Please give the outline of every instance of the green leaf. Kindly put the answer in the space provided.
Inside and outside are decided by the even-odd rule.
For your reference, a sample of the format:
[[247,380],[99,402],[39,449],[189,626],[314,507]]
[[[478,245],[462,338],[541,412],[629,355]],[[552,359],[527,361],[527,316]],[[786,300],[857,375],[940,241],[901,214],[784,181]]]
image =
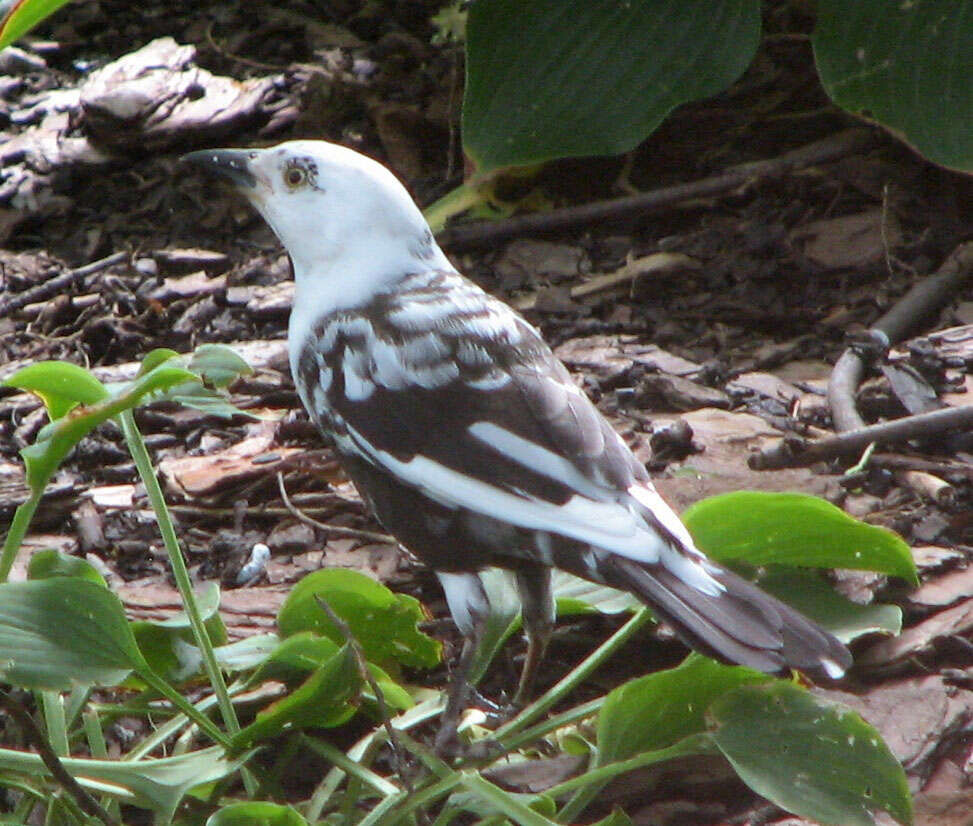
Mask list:
[[264,801],[251,801],[249,802],[233,804],[222,808],[207,819],[205,826],[308,826],[308,822],[292,807]]
[[705,712],[714,700],[741,685],[768,682],[771,677],[744,667],[722,665],[696,654],[691,654],[680,666],[630,681],[610,692],[599,713],[597,741],[598,745],[597,764],[603,765],[628,758],[641,753],[666,748],[690,735],[706,731]]
[[107,388],[89,371],[70,362],[58,361],[48,361],[29,365],[20,370],[3,382],[3,386],[8,386],[34,393],[41,398],[52,421],[59,419],[79,404],[90,405],[103,401],[109,396]]
[[230,347],[220,344],[200,344],[190,358],[188,366],[189,370],[198,375],[207,383],[219,388],[225,387],[242,375],[252,374],[254,371],[244,359]]
[[902,611],[898,606],[885,604],[858,604],[839,594],[815,572],[770,565],[770,571],[758,578],[757,583],[761,588],[781,599],[821,625],[843,642],[847,643],[866,634],[881,633],[896,635],[902,630]]
[[[224,778],[233,772],[247,756],[234,761],[227,760],[222,747],[211,747],[173,757],[125,762],[62,757],[62,765],[89,791],[108,794],[128,804],[155,810],[160,814],[159,822],[169,823],[178,805],[189,790],[197,786]],[[38,754],[0,748],[0,771],[44,777],[50,776]]]
[[700,548],[711,557],[722,562],[738,560],[754,565],[775,564],[812,567],[831,567],[868,570],[899,576],[914,584],[919,584],[910,548],[899,536],[883,528],[858,521],[823,499],[801,494],[742,491],[710,497],[695,504],[683,513],[683,519]]
[[470,665],[469,678],[471,684],[476,685],[482,678],[507,639],[522,627],[520,612],[521,608],[520,601],[510,572],[501,569],[493,568],[482,571],[479,576],[487,596],[490,609]]
[[255,668],[276,649],[280,641],[276,634],[268,633],[249,637],[215,648],[214,652],[221,669],[232,672],[242,672]]
[[106,589],[107,584],[101,574],[95,567],[85,560],[53,549],[44,549],[34,553],[29,561],[27,571],[27,577],[32,580],[45,579],[53,577],[74,577],[87,580]]
[[969,0],[932,0],[892,3],[882,0],[860,0],[851,4],[842,0],[821,0],[817,5],[818,18],[812,39],[816,64],[826,91],[838,105],[854,113],[875,120],[905,140],[933,162],[967,172],[973,171],[973,132],[970,127],[973,104],[973,5]]
[[[401,685],[395,681],[382,669],[373,663],[366,663],[368,668],[383,697],[384,702],[388,709],[403,711],[413,707],[415,702],[407,690]],[[366,683],[362,688],[363,698],[372,703],[377,703],[377,699],[374,695],[370,686]]]
[[133,621],[130,626],[139,649],[152,671],[170,684],[179,685],[194,677],[200,673],[203,665],[201,653],[197,647],[185,639],[183,634],[177,633],[153,623],[144,621]]
[[198,381],[194,381],[178,384],[157,397],[198,410],[204,414],[226,419],[238,416],[254,419],[261,418],[252,413],[242,410],[236,406],[222,393],[205,386]]
[[0,50],[11,44],[36,25],[64,5],[69,0],[15,0],[0,5],[5,12],[0,19]]
[[558,616],[567,616],[595,611],[605,614],[614,614],[636,610],[643,607],[643,603],[629,593],[594,583],[555,569],[552,579],[552,588],[556,600]]
[[632,820],[629,817],[621,808],[615,807],[609,815],[601,820],[590,825],[592,826],[633,826]]
[[462,116],[463,147],[475,166],[475,178],[506,167],[530,165],[560,157],[625,153],[639,144],[676,105],[722,91],[744,71],[756,51],[760,33],[760,4],[754,0],[635,0],[623,3],[607,0],[567,3],[562,0],[478,0],[470,6],[467,30],[467,77]]
[[55,577],[23,582],[0,584],[0,672],[5,680],[22,687],[59,690],[67,690],[76,685],[113,685],[123,680],[129,671],[144,664],[118,598],[102,586],[80,578]]
[[137,377],[144,376],[163,363],[179,357],[178,352],[168,348],[158,348],[149,352],[143,359],[140,365],[137,373]]
[[840,826],[873,826],[872,813],[883,809],[901,824],[912,824],[911,800],[905,773],[876,730],[850,710],[821,700],[790,682],[776,680],[765,685],[746,685],[716,700],[710,708],[712,739],[740,776],[755,791],[788,811],[824,824]]
[[278,626],[281,636],[286,638],[301,631],[312,631],[339,644],[345,643],[343,636],[330,620],[317,602],[316,597],[324,599],[335,613],[349,625],[352,633],[363,648],[366,658],[387,670],[399,663],[414,667],[432,667],[441,660],[441,647],[438,642],[418,630],[417,623],[426,620],[420,602],[411,597],[394,593],[383,585],[358,572],[344,569],[328,569],[314,572],[304,577],[293,589],[281,608],[278,617]]
[[305,682],[278,701],[258,713],[255,720],[233,737],[233,747],[239,749],[274,736],[286,729],[313,727],[334,727],[347,721],[357,711],[354,703],[358,698],[362,683],[361,676],[355,656],[350,646],[346,644],[316,670]]
[[[203,665],[201,653],[196,645],[189,619],[186,613],[182,611],[164,620],[131,622],[131,628],[139,649],[152,670],[170,683],[179,684],[200,673]],[[227,636],[226,629],[218,610],[220,601],[220,590],[217,582],[209,582],[201,588],[196,598],[198,609],[212,643],[217,646],[225,643]]]
[[339,645],[327,637],[323,637],[308,631],[302,631],[282,640],[263,662],[258,667],[249,679],[248,684],[258,684],[271,679],[289,685],[293,685],[306,679],[308,675],[334,656],[339,650]]

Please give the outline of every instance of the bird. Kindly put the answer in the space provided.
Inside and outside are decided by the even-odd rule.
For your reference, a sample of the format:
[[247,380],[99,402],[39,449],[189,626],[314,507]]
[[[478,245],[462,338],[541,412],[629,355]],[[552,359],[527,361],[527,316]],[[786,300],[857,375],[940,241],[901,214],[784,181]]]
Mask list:
[[232,182],[271,227],[291,258],[296,289],[288,329],[289,363],[300,399],[375,517],[400,544],[435,572],[464,645],[450,686],[436,746],[448,751],[471,693],[466,674],[491,607],[478,573],[492,566],[511,571],[519,595],[528,648],[513,704],[527,700],[553,629],[555,614],[551,577],[553,568],[633,594],[692,649],[721,661],[775,674],[793,669],[818,678],[839,679],[851,664],[849,649],[812,620],[701,553],[678,516],[658,494],[647,471],[533,327],[510,307],[459,272],[445,255],[407,189],[386,166],[350,148],[321,140],[295,140],[264,148],[214,149],[191,152],[182,160]]

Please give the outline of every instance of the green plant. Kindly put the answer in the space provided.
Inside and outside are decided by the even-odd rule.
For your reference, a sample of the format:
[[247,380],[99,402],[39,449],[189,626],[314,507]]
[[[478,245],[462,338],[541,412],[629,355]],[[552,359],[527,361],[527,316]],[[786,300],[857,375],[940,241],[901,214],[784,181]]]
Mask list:
[[[821,700],[794,683],[692,655],[679,667],[630,681],[592,702],[571,704],[572,691],[652,618],[624,596],[563,575],[555,583],[560,613],[636,611],[614,635],[541,697],[491,734],[470,721],[468,737],[493,739],[494,751],[530,753],[541,742],[588,756],[586,770],[538,795],[512,794],[487,781],[474,762],[445,765],[409,733],[441,712],[441,695],[405,682],[405,669],[424,669],[440,661],[439,646],[416,628],[423,615],[417,602],[349,570],[323,570],[310,575],[294,589],[277,616],[281,636],[268,634],[227,645],[218,614],[219,592],[214,585],[198,596],[185,589],[186,614],[159,623],[129,622],[118,600],[88,562],[45,551],[31,560],[28,582],[0,583],[0,656],[6,682],[34,691],[43,710],[49,750],[88,793],[101,796],[106,818],[118,817],[120,803],[151,809],[160,823],[192,823],[201,809],[213,825],[275,823],[288,826],[320,822],[391,826],[420,812],[444,826],[459,814],[534,826],[576,821],[611,777],[677,756],[722,753],[747,784],[784,808],[822,823],[869,824],[880,809],[905,825],[911,822],[910,799],[901,768],[874,729],[851,712]],[[876,629],[898,630],[899,609],[884,605],[868,613],[832,592],[806,569],[848,564],[916,580],[908,549],[893,533],[855,521],[813,496],[743,493],[706,500],[686,512],[686,523],[714,558],[759,563],[785,599],[817,582],[818,619],[847,640]],[[117,387],[102,386],[90,373],[62,363],[33,364],[7,382],[42,395],[53,420],[23,452],[33,497],[14,520],[4,555],[16,555],[38,493],[74,444],[107,418],[119,419],[134,455],[142,451],[132,407],[155,398],[180,399],[226,415],[235,410],[207,384],[227,382],[246,367],[225,348],[203,347],[187,358],[165,351],[149,354],[135,380]],[[71,795],[51,796],[49,766],[37,755],[0,747],[0,779],[22,792],[17,814],[24,819],[38,803],[64,823],[91,822]],[[334,766],[307,799],[290,807],[271,802],[281,776],[307,751],[317,754]],[[504,573],[485,576],[496,613],[476,671],[482,675],[502,641],[517,629],[519,620]],[[155,730],[120,760],[107,760],[102,727],[121,714],[151,716]],[[275,684],[284,688],[242,727],[235,707],[251,693]],[[366,735],[346,751],[337,748],[328,733],[354,717],[369,722]],[[145,456],[137,462],[162,528],[168,511]],[[179,691],[204,677],[209,691],[191,703]],[[377,756],[392,741],[399,756],[390,769],[379,770]],[[118,693],[95,701],[92,685],[115,686]],[[182,560],[174,533],[165,542]],[[68,756],[82,746],[91,758]],[[149,757],[164,746],[172,756]],[[209,717],[218,705],[223,724]],[[620,812],[610,822],[628,822]]]

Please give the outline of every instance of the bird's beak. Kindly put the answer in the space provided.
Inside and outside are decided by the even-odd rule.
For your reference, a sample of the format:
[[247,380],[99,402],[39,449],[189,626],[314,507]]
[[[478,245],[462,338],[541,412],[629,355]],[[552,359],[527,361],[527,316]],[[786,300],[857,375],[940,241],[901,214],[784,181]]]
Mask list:
[[255,189],[257,185],[257,180],[251,168],[251,162],[256,156],[256,150],[228,149],[213,149],[192,152],[182,156],[179,161],[197,166],[207,171],[227,178],[238,187],[245,190]]

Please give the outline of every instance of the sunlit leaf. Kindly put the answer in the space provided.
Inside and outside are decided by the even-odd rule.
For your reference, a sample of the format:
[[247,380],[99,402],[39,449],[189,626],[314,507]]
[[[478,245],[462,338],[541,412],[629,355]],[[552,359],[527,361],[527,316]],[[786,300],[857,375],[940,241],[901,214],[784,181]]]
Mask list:
[[47,361],[28,365],[15,373],[2,384],[34,393],[41,398],[52,421],[62,417],[79,404],[92,405],[104,400],[109,396],[107,388],[89,371],[73,363],[61,361]]
[[411,597],[394,593],[383,585],[358,572],[345,569],[328,569],[314,572],[304,577],[292,590],[279,612],[278,625],[281,636],[285,638],[302,631],[312,631],[341,645],[345,641],[339,629],[333,624],[317,601],[318,597],[326,601],[333,611],[349,625],[352,633],[361,645],[367,659],[387,669],[399,663],[416,667],[431,667],[439,662],[441,646],[438,642],[418,630],[417,624],[426,618],[420,603]]
[[803,494],[742,491],[715,496],[696,503],[683,513],[683,519],[701,549],[713,558],[722,561],[741,560],[753,565],[781,564],[795,566],[863,569],[899,576],[914,584],[918,582],[915,566],[909,547],[900,537],[888,530],[856,520],[825,500]]
[[884,810],[902,824],[912,823],[911,799],[905,773],[876,730],[851,710],[824,701],[791,683],[777,680],[765,685],[745,685],[716,699],[709,711],[712,723],[711,737],[744,781],[757,792],[786,810],[820,823],[841,826],[873,826],[872,812]]
[[339,651],[339,645],[328,637],[321,636],[305,630],[280,641],[276,647],[254,672],[248,682],[252,684],[257,684],[269,680],[275,680],[290,685],[305,680],[307,676],[333,657]]
[[139,377],[148,373],[163,363],[179,357],[178,352],[168,348],[158,348],[149,352],[141,361],[137,375]]
[[12,43],[40,22],[64,5],[69,0],[9,0],[9,3],[0,3],[0,50]]

